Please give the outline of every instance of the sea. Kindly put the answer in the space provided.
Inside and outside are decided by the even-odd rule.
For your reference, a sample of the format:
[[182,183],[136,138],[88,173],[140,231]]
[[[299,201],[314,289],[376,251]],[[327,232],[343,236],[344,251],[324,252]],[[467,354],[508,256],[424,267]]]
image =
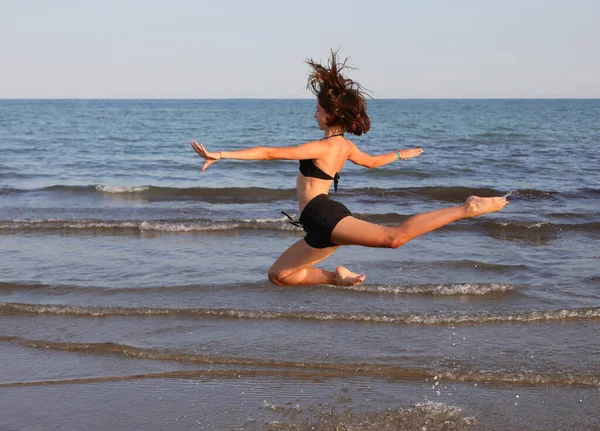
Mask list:
[[314,118],[315,100],[0,100],[0,429],[5,430],[537,430],[600,430],[600,100],[401,100],[369,99],[367,108],[373,124],[368,134],[350,138],[361,150],[374,155],[416,146],[424,149],[420,157],[371,170],[349,163],[342,169],[338,193],[330,193],[361,219],[392,227],[414,214],[460,204],[469,196],[508,196],[510,203],[502,212],[457,222],[418,238],[397,249],[342,247],[317,267],[333,270],[340,264],[367,276],[363,284],[351,287],[319,286],[279,287],[268,282],[267,271],[280,254],[305,234],[280,213],[299,216],[294,186],[299,164],[294,161],[219,161],[201,173],[203,161],[189,146],[194,139],[212,150],[233,150],[257,146],[292,146],[323,137]]

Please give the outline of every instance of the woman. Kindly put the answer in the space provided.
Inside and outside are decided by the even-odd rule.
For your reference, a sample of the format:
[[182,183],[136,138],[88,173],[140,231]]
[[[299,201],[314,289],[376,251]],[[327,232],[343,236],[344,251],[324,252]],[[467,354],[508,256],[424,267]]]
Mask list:
[[307,85],[317,97],[316,111],[314,117],[324,134],[321,139],[292,147],[256,147],[242,150],[210,152],[202,145],[193,140],[191,146],[205,161],[202,171],[212,164],[223,159],[252,160],[300,160],[300,170],[296,183],[299,208],[301,215],[299,220],[307,234],[284,252],[271,267],[268,273],[269,280],[279,286],[330,284],[339,286],[360,284],[367,276],[354,273],[341,266],[332,272],[313,267],[332,254],[339,246],[350,245],[396,248],[419,236],[455,221],[501,210],[508,202],[504,197],[490,198],[471,197],[462,205],[416,215],[393,227],[380,226],[355,218],[345,206],[329,198],[328,193],[333,182],[337,190],[338,174],[347,160],[368,168],[376,168],[396,161],[417,157],[423,150],[419,148],[409,149],[373,156],[359,150],[356,145],[345,137],[345,133],[360,135],[368,131],[371,123],[366,111],[366,104],[360,85],[341,75],[347,65],[337,62],[336,53],[332,52],[327,68],[311,60],[307,61],[311,69]]

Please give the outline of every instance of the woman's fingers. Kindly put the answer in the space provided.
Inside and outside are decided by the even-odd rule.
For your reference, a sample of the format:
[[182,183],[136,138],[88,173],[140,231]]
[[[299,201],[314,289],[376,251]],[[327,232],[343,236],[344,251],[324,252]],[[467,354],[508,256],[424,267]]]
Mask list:
[[204,158],[206,158],[206,150],[205,150],[203,145],[202,144],[198,144],[195,140],[193,141],[191,141],[191,146],[197,154]]
[[404,158],[411,158],[419,156],[423,151],[421,148],[415,148],[413,149],[409,149],[405,150],[405,154],[402,154],[406,157]]
[[207,169],[210,165],[216,162],[216,160],[212,159],[206,159],[204,164],[202,168],[201,169],[202,172]]
[[202,143],[198,143],[193,139],[190,144],[194,151],[205,160],[205,162],[201,169],[202,172],[208,168],[211,164],[217,161],[216,157],[214,157],[207,151]]
[[401,158],[404,160],[415,157],[419,156],[423,151],[421,148],[412,148],[410,149],[405,149],[400,151]]

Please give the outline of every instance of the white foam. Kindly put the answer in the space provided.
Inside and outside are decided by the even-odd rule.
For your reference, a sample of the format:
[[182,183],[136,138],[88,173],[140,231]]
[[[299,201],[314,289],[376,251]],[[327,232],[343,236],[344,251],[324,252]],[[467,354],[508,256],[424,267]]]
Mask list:
[[240,226],[239,224],[208,224],[210,225],[194,223],[184,224],[178,224],[155,222],[141,222],[139,226],[140,230],[147,231],[176,232],[214,231],[217,231],[234,229]]
[[68,220],[46,219],[27,220],[15,219],[0,224],[0,229],[123,229],[138,229],[142,231],[167,232],[169,233],[186,232],[221,231],[240,229],[272,229],[284,231],[296,231],[300,229],[277,219],[228,220],[207,222],[184,221],[180,222],[148,221],[113,221],[91,220]]
[[[459,419],[466,426],[474,425],[476,421],[474,417],[468,417],[460,418],[461,413],[464,412],[462,408],[428,400],[422,403],[414,404],[416,405],[408,410],[411,411],[420,411],[426,414],[431,419],[432,419],[438,416],[446,416],[449,418],[454,418]],[[426,427],[421,428],[426,430]]]
[[528,225],[527,228],[539,228],[544,226],[548,226],[552,224],[549,222],[547,222],[543,221],[545,222],[540,222],[532,224],[533,225]]
[[132,222],[93,222],[84,221],[80,222],[64,223],[59,226],[65,229],[109,229],[136,228],[138,223]]
[[[517,228],[518,227],[522,226],[529,229],[536,228],[540,228],[546,226],[550,226],[553,224],[551,223],[546,221],[542,221],[542,222],[533,223],[529,224],[517,224]],[[511,227],[517,223],[513,222],[506,222],[498,221],[500,222],[496,222],[502,227]]]
[[96,185],[95,188],[97,190],[106,193],[133,193],[142,192],[147,190],[150,188],[147,186],[116,186]]
[[484,295],[492,293],[502,293],[514,290],[517,286],[513,285],[493,283],[479,284],[468,284],[429,285],[415,286],[401,286],[379,285],[371,286],[363,285],[343,287],[342,289],[366,292],[400,294],[419,294],[442,295],[450,296],[451,295]]
[[446,413],[454,414],[458,415],[461,411],[462,413],[462,408],[454,406],[449,406],[443,403],[439,402],[429,401],[429,400],[424,402],[415,404],[415,408],[429,413],[439,414]]

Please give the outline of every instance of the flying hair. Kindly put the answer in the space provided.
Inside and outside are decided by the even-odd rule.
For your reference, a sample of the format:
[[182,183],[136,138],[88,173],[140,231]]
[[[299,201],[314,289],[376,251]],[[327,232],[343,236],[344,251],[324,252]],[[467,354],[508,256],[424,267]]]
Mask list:
[[359,136],[370,129],[371,123],[366,111],[365,89],[357,82],[344,76],[343,72],[352,68],[347,65],[348,57],[343,61],[339,62],[337,56],[338,52],[332,50],[326,67],[310,59],[305,61],[311,68],[308,79],[307,86],[315,95],[320,105],[329,116],[328,127],[342,126],[346,132]]

